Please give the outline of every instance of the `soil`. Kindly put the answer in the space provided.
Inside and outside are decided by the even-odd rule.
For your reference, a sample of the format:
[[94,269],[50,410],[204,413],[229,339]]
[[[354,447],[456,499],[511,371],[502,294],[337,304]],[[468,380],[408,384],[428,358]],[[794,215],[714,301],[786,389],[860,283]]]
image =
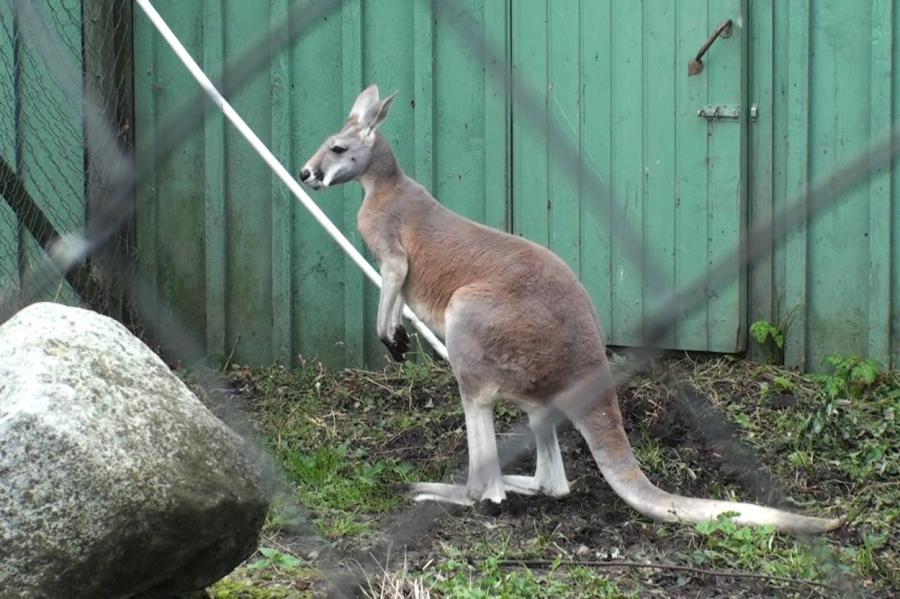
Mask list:
[[[689,528],[652,522],[636,514],[606,484],[579,434],[568,425],[560,428],[561,447],[572,492],[564,498],[511,495],[500,506],[480,505],[473,508],[449,508],[432,504],[414,504],[394,514],[378,516],[382,532],[361,540],[357,538],[325,546],[303,534],[281,531],[277,541],[301,556],[313,556],[324,570],[333,572],[336,564],[376,564],[379,568],[402,562],[411,573],[428,571],[449,546],[478,555],[477,548],[485,543],[504,543],[507,556],[535,556],[543,546],[545,553],[576,561],[624,560],[668,564],[692,563],[686,557],[697,546]],[[673,373],[670,368],[649,386],[635,383],[620,390],[620,401],[632,445],[639,445],[642,429],[656,439],[663,453],[676,451],[683,462],[678,470],[661,475],[648,470],[647,474],[659,487],[686,495],[710,496],[711,489],[737,489],[742,499],[803,511],[811,508],[796,505],[797,490],[788,493],[753,450],[739,440],[738,430],[712,406],[707,393],[689,386],[685,395],[676,395],[663,381]],[[391,456],[409,462],[419,470],[429,470],[443,460],[465,460],[465,440],[461,413],[445,410],[449,397],[454,395],[452,379],[446,378],[434,386],[408,388],[406,408],[416,412],[436,406],[427,428],[410,428],[384,439],[369,455]],[[603,567],[603,573],[623,589],[641,596],[689,597],[833,596],[833,590],[760,580],[709,575],[680,571]],[[725,377],[724,382],[705,382],[706,390],[719,391],[751,406],[759,388],[739,379]],[[801,500],[832,502],[837,482],[825,470],[820,479],[807,480]],[[845,595],[890,596],[890,590],[863,591],[869,584],[853,578],[829,583],[848,586]],[[335,411],[356,408],[349,403],[362,392],[357,378],[344,382],[351,391],[336,399]],[[767,408],[774,410],[790,409],[798,400],[791,393],[771,394]],[[848,526],[831,536],[831,543],[858,542],[859,532]],[[504,472],[529,474],[534,470],[533,456],[518,461]],[[385,414],[379,407],[360,413],[376,427]],[[510,433],[510,418],[497,421],[500,441]],[[535,574],[550,571],[551,565],[532,561],[528,565]],[[690,361],[675,368],[688,381],[692,374]],[[825,541],[810,538],[809,543],[827,552]]]

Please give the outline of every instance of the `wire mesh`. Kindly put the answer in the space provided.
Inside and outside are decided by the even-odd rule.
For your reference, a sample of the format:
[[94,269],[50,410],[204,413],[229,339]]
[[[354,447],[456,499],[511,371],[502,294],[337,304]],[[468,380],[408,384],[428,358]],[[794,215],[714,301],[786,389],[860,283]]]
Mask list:
[[[82,303],[124,318],[128,297],[139,313],[150,315],[156,311],[139,308],[162,305],[167,301],[151,292],[134,272],[129,224],[133,210],[133,185],[152,171],[153,163],[139,164],[124,176],[122,164],[131,164],[133,96],[131,78],[132,6],[127,0],[91,2],[55,0],[26,15],[14,1],[0,3],[0,146],[0,292],[14,307],[40,296]],[[748,246],[733,249],[743,264],[753,264],[771,239],[779,239],[814,213],[825,211],[852,187],[866,181],[872,172],[891,165],[900,146],[900,129],[895,129],[882,144],[876,145],[827,180],[806,189],[775,218],[750,230]],[[426,504],[396,516],[397,525],[384,531],[383,546],[355,559],[364,574],[329,571],[337,593],[351,595],[386,558],[392,548],[418,542],[447,510]],[[289,23],[261,37],[260,42],[226,69],[223,86],[233,92],[321,16],[336,8],[337,1],[294,6]],[[699,305],[710,289],[724,283],[726,266],[736,259],[731,255],[710,268],[708,277],[667,301],[644,327],[646,345],[652,345],[673,323],[674,305],[683,311]],[[735,469],[760,472],[758,461],[690,390],[682,390],[685,408],[718,443],[733,443],[723,455],[735,459]],[[437,2],[437,11],[452,24],[480,64],[501,65],[462,5]],[[203,121],[196,116],[210,109],[199,93],[156,139],[155,157],[168,155]],[[524,422],[501,450],[505,465],[533,449],[533,440]],[[184,325],[176,322],[177,349],[187,364],[204,360],[202,347]],[[199,379],[204,392],[216,398],[220,413],[229,412],[228,384],[211,370]],[[575,170],[578,153],[558,130],[550,138],[556,158]],[[656,357],[648,350],[603,383],[613,387]],[[528,97],[528,91],[503,73],[497,78],[510,86],[508,93],[522,97],[526,118],[539,118],[527,109],[538,100]],[[58,239],[74,234],[85,241],[73,259],[59,259]],[[779,497],[778,482],[765,474],[753,479],[757,496]],[[617,201],[600,180],[588,181],[593,196],[603,204]],[[624,233],[617,238],[629,253],[639,235],[623,221],[615,224]],[[76,66],[79,97],[74,97],[59,74]],[[49,33],[46,39],[22,33],[33,30],[22,19],[37,19]],[[231,417],[231,425],[248,435],[249,428],[239,415]],[[556,426],[561,422],[553,415],[543,425]],[[140,324],[149,328],[159,324],[145,319]],[[59,64],[47,65],[48,56]]]
[[[111,166],[128,159],[132,139],[130,123],[132,107],[130,49],[131,23],[130,2],[115,0],[83,3],[79,0],[55,0],[45,3],[0,2],[0,102],[0,195],[0,277],[6,297],[17,288],[18,306],[28,302],[27,278],[53,269],[49,244],[65,235],[84,235],[93,220],[102,217],[112,173]],[[130,236],[127,220],[119,224],[115,240],[96,248],[91,258],[66,275],[58,270],[35,297],[85,305],[124,318],[123,293],[114,276],[103,274],[110,249],[127,250]],[[55,42],[50,55],[44,41],[30,32],[22,14],[33,10]],[[101,118],[117,131],[112,141],[87,125],[91,118]],[[76,87],[69,90],[56,71],[64,59]],[[85,95],[91,89],[92,102]]]

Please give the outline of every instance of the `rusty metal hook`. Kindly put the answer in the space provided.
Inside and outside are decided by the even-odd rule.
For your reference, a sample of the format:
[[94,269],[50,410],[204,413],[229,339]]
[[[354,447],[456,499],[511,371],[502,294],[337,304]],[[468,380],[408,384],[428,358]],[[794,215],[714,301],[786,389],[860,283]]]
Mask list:
[[701,48],[695,57],[689,62],[688,71],[689,76],[693,76],[702,72],[704,67],[702,58],[716,40],[720,37],[726,38],[731,35],[733,23],[732,19],[728,19],[719,25],[714,31],[710,37]]

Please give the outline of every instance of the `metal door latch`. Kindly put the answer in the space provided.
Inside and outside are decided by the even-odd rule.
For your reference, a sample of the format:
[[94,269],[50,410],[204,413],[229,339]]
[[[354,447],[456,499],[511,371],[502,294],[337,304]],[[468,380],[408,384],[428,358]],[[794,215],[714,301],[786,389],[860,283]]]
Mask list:
[[[730,120],[737,121],[740,117],[740,107],[733,105],[708,105],[700,108],[697,113],[699,117],[704,118],[711,121],[716,120]],[[757,117],[758,110],[758,106],[754,103],[750,108],[749,112],[750,120],[755,121]]]

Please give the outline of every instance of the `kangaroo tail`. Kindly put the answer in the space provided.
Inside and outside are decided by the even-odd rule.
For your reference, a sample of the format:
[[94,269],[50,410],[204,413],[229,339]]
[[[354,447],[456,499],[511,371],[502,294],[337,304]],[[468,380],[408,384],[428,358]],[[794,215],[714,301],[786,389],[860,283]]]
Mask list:
[[771,525],[782,531],[802,533],[821,533],[839,528],[844,522],[844,518],[828,519],[801,515],[777,509],[753,504],[686,497],[669,493],[658,488],[646,477],[635,457],[624,429],[615,391],[611,390],[602,393],[600,401],[586,402],[588,406],[565,411],[587,442],[594,458],[607,482],[616,493],[635,510],[651,518],[664,521],[694,523],[715,519],[722,513],[733,512],[739,514],[733,518],[738,523],[753,525]]

